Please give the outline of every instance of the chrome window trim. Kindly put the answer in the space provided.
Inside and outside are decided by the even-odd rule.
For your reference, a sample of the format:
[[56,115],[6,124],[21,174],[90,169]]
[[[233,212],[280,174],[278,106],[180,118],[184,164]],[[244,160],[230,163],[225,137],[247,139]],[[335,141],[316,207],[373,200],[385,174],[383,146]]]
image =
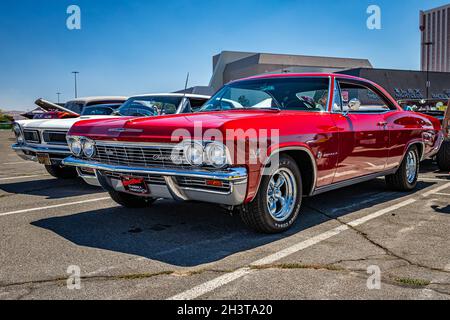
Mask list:
[[[389,101],[390,105],[393,102],[386,96],[380,92],[377,91],[375,87],[374,87],[370,85],[372,84],[361,81],[353,79],[339,78],[337,75],[335,78],[336,86],[337,84],[342,98],[341,86],[340,88],[339,82],[340,80],[344,82],[347,81],[350,83],[355,83],[356,85],[360,85],[372,91],[379,96],[381,96],[384,100]],[[394,112],[399,111],[398,108],[394,108],[396,109],[389,109],[385,111],[375,112],[348,112],[348,114],[355,114],[353,115],[362,114],[385,114],[394,111]],[[342,112],[333,112],[332,107],[331,106],[331,113],[336,114],[342,114],[343,116],[344,110],[340,111]],[[392,107],[395,107],[395,104],[393,104]],[[341,110],[343,106],[344,105],[341,105]],[[341,100],[343,103],[342,99]]]

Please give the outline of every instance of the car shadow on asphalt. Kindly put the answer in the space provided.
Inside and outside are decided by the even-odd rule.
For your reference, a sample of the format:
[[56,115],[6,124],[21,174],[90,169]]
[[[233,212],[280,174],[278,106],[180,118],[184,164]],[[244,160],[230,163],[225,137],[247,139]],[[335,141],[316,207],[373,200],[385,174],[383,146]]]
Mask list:
[[[350,213],[382,204],[388,201],[399,200],[414,193],[392,192],[386,189],[384,181],[380,179],[327,193],[311,198],[305,198],[301,215],[295,226],[285,233],[274,235],[258,234],[247,229],[241,222],[238,216],[231,216],[218,206],[208,204],[180,202],[164,200],[157,201],[151,209],[127,209],[120,207],[115,207],[90,211],[43,219],[33,222],[31,225],[49,230],[79,246],[106,250],[138,256],[177,266],[190,267],[217,261],[234,254],[257,248],[293,235]],[[419,182],[416,192],[435,184]]]
[[51,178],[45,179],[0,184],[0,191],[10,194],[19,194],[37,196],[45,197],[47,199],[59,199],[69,197],[73,197],[104,192],[102,188],[91,186],[87,184],[82,180],[78,178],[76,179],[58,179]]
[[428,173],[443,174],[433,177],[436,178],[446,180],[450,180],[450,177],[449,172],[440,170],[436,165],[434,161],[428,159],[421,162],[420,167],[420,173]]

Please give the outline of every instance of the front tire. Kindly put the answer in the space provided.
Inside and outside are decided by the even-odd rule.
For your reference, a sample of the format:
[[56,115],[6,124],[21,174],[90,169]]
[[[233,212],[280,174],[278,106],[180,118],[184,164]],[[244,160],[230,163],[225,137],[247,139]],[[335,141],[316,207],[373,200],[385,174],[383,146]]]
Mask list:
[[142,197],[126,193],[113,190],[112,189],[109,193],[110,197],[117,203],[122,206],[128,208],[141,208],[150,207],[156,199],[152,198]]
[[241,206],[240,216],[244,223],[249,227],[258,232],[265,233],[280,233],[285,231],[293,225],[299,215],[302,199],[302,180],[300,171],[297,165],[293,159],[286,155],[280,155],[279,164],[278,168],[273,168],[270,174],[263,176],[261,182],[259,190],[252,202]]
[[78,177],[78,175],[76,169],[71,167],[65,167],[57,165],[45,165],[45,167],[48,173],[54,177],[58,178],[59,179],[73,179]]
[[440,149],[436,157],[437,162],[438,166],[441,171],[450,171],[450,141],[444,141],[442,144]]
[[418,178],[419,170],[419,155],[418,150],[416,146],[411,146],[408,150],[399,168],[395,174],[389,175],[385,177],[387,185],[391,188],[398,191],[410,191],[416,188]]

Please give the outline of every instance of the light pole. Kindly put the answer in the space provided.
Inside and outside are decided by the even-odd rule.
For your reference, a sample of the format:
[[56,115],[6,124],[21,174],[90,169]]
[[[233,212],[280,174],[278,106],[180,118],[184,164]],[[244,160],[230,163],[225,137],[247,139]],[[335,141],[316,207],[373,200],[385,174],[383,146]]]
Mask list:
[[78,95],[77,88],[77,74],[79,74],[79,72],[77,71],[73,71],[72,74],[74,74],[74,78],[75,92],[75,97],[76,99]]
[[55,93],[57,94],[57,102],[60,103],[60,97],[61,93],[59,92]]
[[426,70],[426,99],[430,98],[429,97],[429,89],[431,85],[429,78],[429,72],[430,52],[429,47],[433,45],[434,43],[430,41],[424,41],[429,39],[428,38],[425,33],[426,29],[427,22],[425,14],[424,14],[422,10],[420,13],[422,18],[421,24],[420,24],[419,28],[422,34],[422,51],[426,56],[425,66]]

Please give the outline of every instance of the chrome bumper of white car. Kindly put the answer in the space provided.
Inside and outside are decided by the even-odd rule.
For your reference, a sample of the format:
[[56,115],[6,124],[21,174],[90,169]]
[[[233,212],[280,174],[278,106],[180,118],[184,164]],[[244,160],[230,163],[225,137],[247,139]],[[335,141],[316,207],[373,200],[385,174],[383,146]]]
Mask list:
[[33,161],[38,162],[37,154],[48,154],[52,164],[59,165],[65,157],[69,156],[71,153],[68,147],[67,148],[63,147],[43,146],[32,145],[26,144],[14,144],[10,147],[16,152],[18,156],[25,160]]
[[[122,182],[122,177],[143,178],[149,189],[149,194],[140,196],[145,196],[155,198],[162,198],[187,201],[199,201],[233,206],[242,204],[245,200],[247,191],[247,171],[244,167],[230,168],[219,171],[175,169],[170,169],[117,166],[79,159],[71,156],[63,160],[63,165],[68,166],[72,166],[83,169],[94,169],[98,180],[102,187],[107,190],[112,190],[129,193],[125,188]],[[220,187],[207,184],[207,181],[221,181]]]

